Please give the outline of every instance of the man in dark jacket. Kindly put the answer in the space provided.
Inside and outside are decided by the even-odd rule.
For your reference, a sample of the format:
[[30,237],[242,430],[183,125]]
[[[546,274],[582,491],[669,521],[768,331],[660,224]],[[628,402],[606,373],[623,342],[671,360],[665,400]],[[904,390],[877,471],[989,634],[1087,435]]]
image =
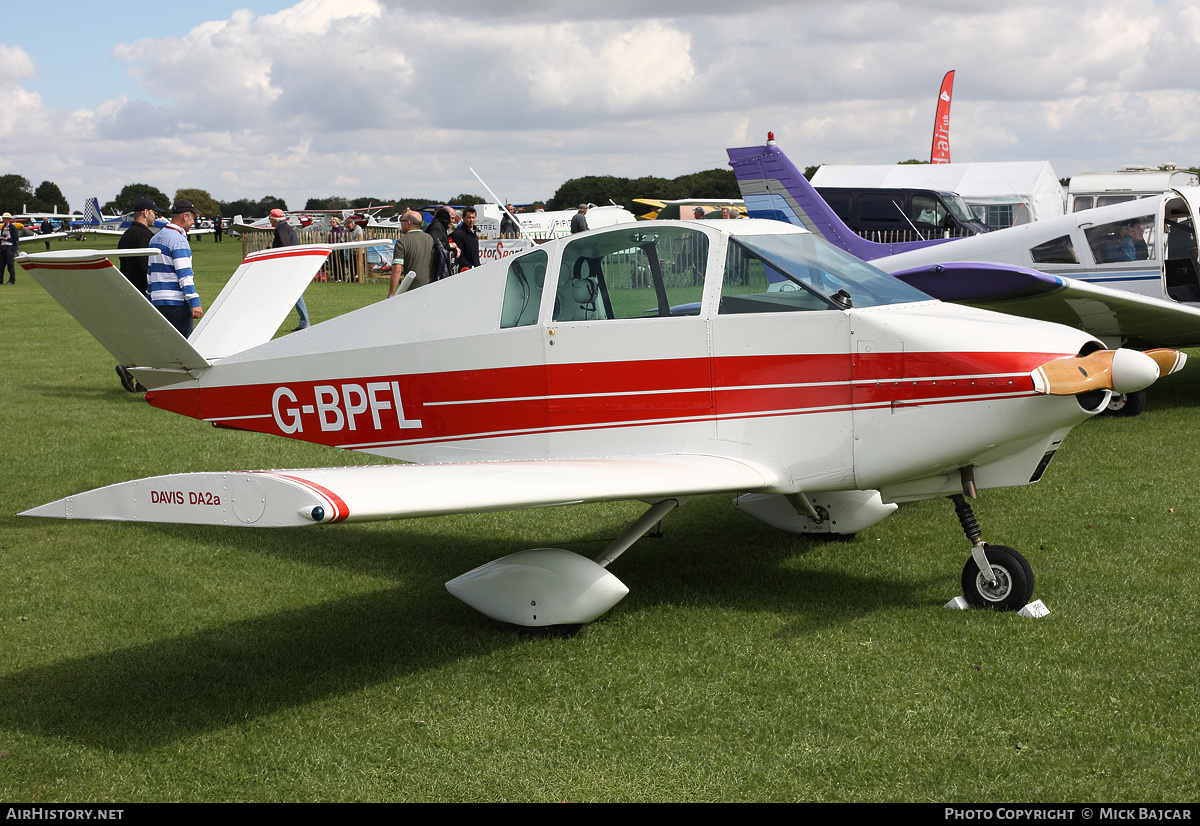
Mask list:
[[450,236],[457,248],[456,271],[460,272],[480,266],[478,234],[475,225],[477,214],[475,208],[468,206],[463,211],[463,220]]
[[[117,249],[147,249],[156,231],[153,227],[156,217],[162,214],[162,210],[156,206],[150,197],[142,197],[133,204],[134,217],[130,226],[120,238],[117,245]],[[149,259],[147,256],[125,256],[120,259],[119,268],[128,280],[144,294],[147,289],[147,275]]]
[[19,240],[19,232],[12,220],[10,213],[4,212],[2,216],[2,225],[0,225],[0,282],[2,282],[4,270],[7,269],[9,274],[8,284],[15,284],[15,260],[18,252]]
[[[142,197],[133,203],[134,216],[130,226],[120,238],[117,245],[117,249],[144,249],[150,247],[150,242],[155,234],[153,226],[155,220],[162,212],[149,197]],[[123,275],[145,296],[147,289],[148,256],[121,256],[119,263],[119,268]],[[131,375],[125,365],[117,365],[116,370],[121,380],[122,386],[129,392],[146,392],[146,388]]]

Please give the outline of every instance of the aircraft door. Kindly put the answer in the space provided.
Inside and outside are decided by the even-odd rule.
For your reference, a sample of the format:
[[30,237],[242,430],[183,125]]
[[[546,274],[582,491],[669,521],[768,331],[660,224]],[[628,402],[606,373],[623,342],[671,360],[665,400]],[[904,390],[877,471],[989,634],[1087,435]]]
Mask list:
[[707,323],[699,316],[708,251],[708,234],[696,229],[636,224],[582,236],[565,245],[559,262],[554,295],[544,300],[551,321],[543,327],[547,386],[548,434],[552,453],[610,453],[638,442],[675,447],[713,439],[714,431]]
[[1197,207],[1200,203],[1200,189],[1189,187],[1179,189],[1164,199],[1159,218],[1161,229],[1159,237],[1163,239],[1163,280],[1166,296],[1172,300],[1191,303],[1200,302],[1200,265],[1196,229]]

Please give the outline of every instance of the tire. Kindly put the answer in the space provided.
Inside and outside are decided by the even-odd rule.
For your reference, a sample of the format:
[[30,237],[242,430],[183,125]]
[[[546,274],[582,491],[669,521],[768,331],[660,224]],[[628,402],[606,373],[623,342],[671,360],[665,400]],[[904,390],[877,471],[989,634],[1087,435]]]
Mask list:
[[973,557],[968,560],[963,570],[961,582],[965,599],[971,606],[1014,611],[1021,609],[1030,601],[1034,586],[1034,575],[1028,562],[1020,553],[1009,547],[997,545],[985,545],[988,561],[997,577],[997,584],[994,588],[985,582]]
[[1139,415],[1143,411],[1146,400],[1146,394],[1145,389],[1128,394],[1112,394],[1105,413],[1109,415],[1125,417],[1131,417]]

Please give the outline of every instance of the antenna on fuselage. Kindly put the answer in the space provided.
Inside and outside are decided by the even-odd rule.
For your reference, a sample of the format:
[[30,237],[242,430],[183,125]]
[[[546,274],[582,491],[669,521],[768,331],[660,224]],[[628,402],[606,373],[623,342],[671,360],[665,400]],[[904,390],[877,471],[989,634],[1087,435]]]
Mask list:
[[[508,213],[504,205],[496,195],[477,173],[470,167],[468,167],[469,171],[473,174],[493,199],[493,203],[500,209],[502,216]],[[533,243],[537,243],[524,227],[516,214],[512,214],[511,216],[524,236]]]

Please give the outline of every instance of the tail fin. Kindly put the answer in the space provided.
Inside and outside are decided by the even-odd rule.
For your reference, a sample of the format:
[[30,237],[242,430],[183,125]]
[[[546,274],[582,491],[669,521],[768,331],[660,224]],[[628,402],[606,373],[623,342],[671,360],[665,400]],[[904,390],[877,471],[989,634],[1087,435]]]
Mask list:
[[103,217],[97,197],[91,197],[86,200],[83,219],[83,224],[99,224],[103,222]]
[[765,146],[726,149],[750,217],[780,220],[804,227],[854,256],[866,261],[906,251],[943,243],[946,239],[896,243],[875,243],[862,238],[849,229],[775,143],[772,137]]
[[210,360],[223,358],[270,340],[329,255],[330,247],[322,245],[301,245],[264,250],[247,256],[209,308],[188,340]]

